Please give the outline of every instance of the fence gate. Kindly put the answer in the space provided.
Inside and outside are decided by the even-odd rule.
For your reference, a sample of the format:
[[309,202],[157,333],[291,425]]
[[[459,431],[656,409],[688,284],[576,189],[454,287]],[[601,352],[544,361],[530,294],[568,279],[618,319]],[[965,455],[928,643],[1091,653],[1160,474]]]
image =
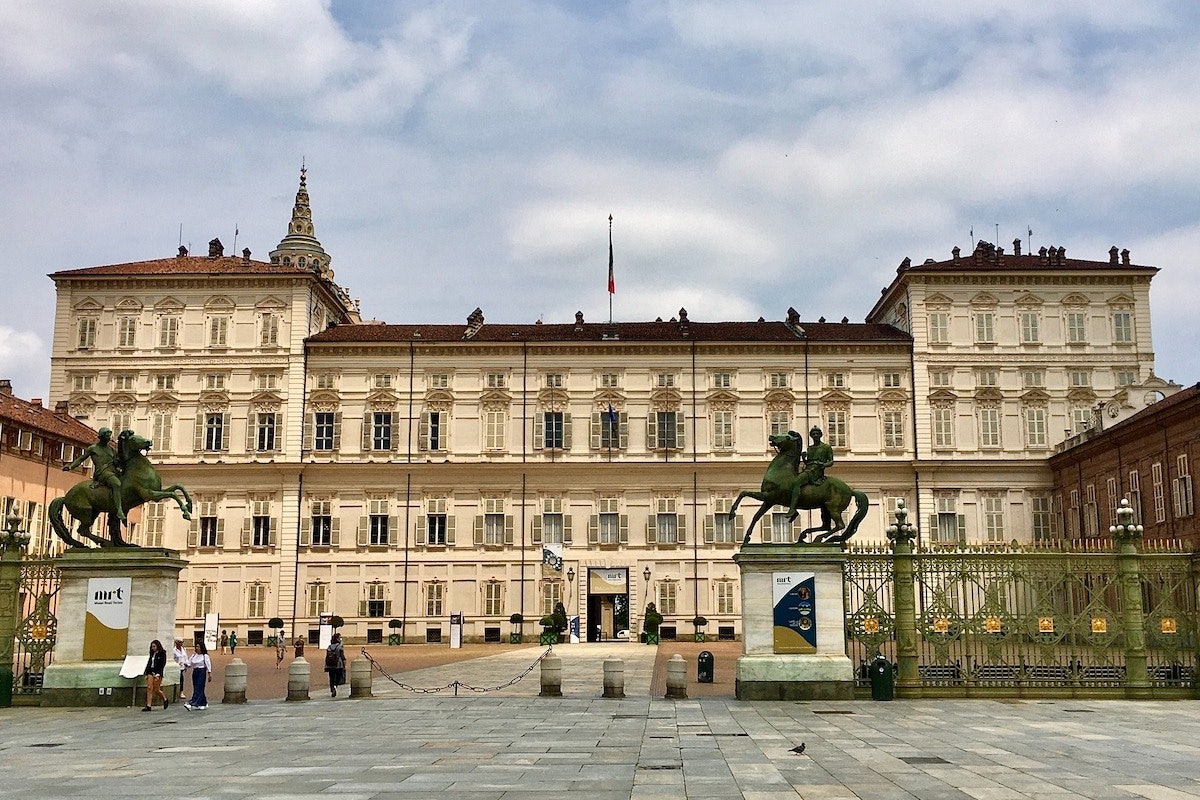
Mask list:
[[32,558],[22,561],[18,603],[20,618],[16,626],[14,649],[14,696],[40,694],[43,674],[52,657],[56,639],[57,627],[56,611],[60,581],[60,572],[55,560],[50,558]]

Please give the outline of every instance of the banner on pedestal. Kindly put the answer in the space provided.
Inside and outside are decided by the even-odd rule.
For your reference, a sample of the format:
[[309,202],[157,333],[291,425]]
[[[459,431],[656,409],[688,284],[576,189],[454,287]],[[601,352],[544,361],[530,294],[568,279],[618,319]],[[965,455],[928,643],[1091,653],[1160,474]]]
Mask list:
[[817,631],[815,609],[815,572],[789,572],[785,573],[773,573],[774,641],[774,653],[779,654],[809,654],[817,652]]
[[82,656],[83,661],[98,660],[117,660],[126,658],[128,641],[132,577],[118,578],[88,578],[87,597]]

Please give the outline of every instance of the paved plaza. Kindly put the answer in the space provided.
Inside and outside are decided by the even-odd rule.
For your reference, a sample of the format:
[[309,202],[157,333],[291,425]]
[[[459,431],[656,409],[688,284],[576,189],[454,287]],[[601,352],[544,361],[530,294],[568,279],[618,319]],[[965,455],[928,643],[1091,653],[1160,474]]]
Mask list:
[[[1053,701],[740,702],[719,696],[673,702],[651,696],[656,649],[625,644],[557,647],[563,662],[563,699],[538,698],[538,670],[499,692],[415,694],[375,676],[375,699],[330,698],[320,687],[319,661],[315,661],[312,701],[256,700],[241,706],[212,703],[207,711],[166,710],[17,708],[0,710],[0,796],[30,798],[90,797],[285,798],[550,798],[576,795],[593,800],[624,798],[862,798],[866,799],[1147,798],[1159,800],[1200,797],[1200,706],[1193,702]],[[411,686],[434,687],[457,681],[480,687],[498,686],[524,671],[542,652],[527,647],[469,661],[404,672],[396,677]],[[602,660],[614,656],[626,662],[626,700],[601,699]]]

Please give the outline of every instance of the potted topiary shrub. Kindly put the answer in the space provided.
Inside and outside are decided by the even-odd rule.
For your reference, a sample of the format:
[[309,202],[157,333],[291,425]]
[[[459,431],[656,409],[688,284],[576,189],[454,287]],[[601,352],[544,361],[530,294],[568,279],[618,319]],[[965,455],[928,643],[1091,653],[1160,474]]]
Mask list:
[[510,616],[510,623],[516,627],[510,634],[510,642],[516,644],[522,643],[523,639],[523,635],[521,627],[524,621],[523,615],[519,613],[515,613]]
[[279,638],[282,636],[282,630],[284,623],[282,619],[278,617],[273,617],[268,622],[268,627],[276,632],[267,638],[266,644],[270,647],[274,647]]
[[663,616],[657,610],[655,603],[652,602],[647,604],[643,620],[643,640],[646,645],[659,645],[659,628],[663,620]]
[[564,605],[560,602],[555,604],[554,612],[541,618],[542,633],[539,637],[539,645],[552,645],[560,642],[563,631],[567,628],[567,620]]
[[704,616],[698,615],[694,617],[692,621],[695,628],[695,642],[703,642],[707,640],[703,629],[708,624],[708,620]]
[[401,644],[401,635],[398,630],[402,628],[402,622],[398,619],[391,619],[388,624],[390,631],[388,639],[388,646],[396,646]]

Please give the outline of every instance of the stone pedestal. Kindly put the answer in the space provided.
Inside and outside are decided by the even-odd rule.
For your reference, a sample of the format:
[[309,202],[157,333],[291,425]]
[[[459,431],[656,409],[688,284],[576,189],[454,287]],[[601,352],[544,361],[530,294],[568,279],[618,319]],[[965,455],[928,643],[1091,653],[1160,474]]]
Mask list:
[[[747,544],[733,557],[741,572],[743,627],[743,654],[738,661],[736,675],[736,697],[741,700],[766,700],[853,699],[854,668],[846,653],[844,612],[843,555],[840,545],[811,545]],[[776,595],[786,593],[780,604],[786,626],[776,627]]]
[[[188,563],[175,552],[159,548],[70,549],[60,558],[61,580],[57,613],[57,637],[52,663],[45,669],[41,697],[42,706],[131,706],[135,690],[141,703],[144,696],[144,679],[131,680],[120,676],[124,655],[138,655],[144,667],[151,641],[158,638],[168,655],[163,689],[170,696],[176,696],[181,672],[171,659],[180,571]],[[98,655],[96,618],[88,621],[89,579],[128,579],[128,627],[125,633],[103,630],[104,651]]]

